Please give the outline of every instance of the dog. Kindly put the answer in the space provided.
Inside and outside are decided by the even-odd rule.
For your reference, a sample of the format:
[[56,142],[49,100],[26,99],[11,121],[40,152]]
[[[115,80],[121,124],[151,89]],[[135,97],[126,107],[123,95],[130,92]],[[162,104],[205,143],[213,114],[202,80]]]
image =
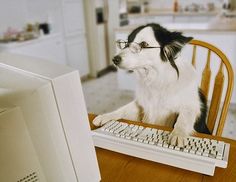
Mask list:
[[181,32],[172,32],[158,24],[153,23],[138,27],[132,31],[128,37],[128,41],[117,41],[118,45],[121,50],[113,59],[114,64],[119,68],[134,72],[138,81],[136,92],[136,97],[134,101],[112,112],[97,116],[93,121],[93,125],[100,126],[111,120],[125,119],[159,125],[174,127],[168,139],[169,144],[184,147],[187,143],[187,137],[191,135],[195,131],[202,133],[211,134],[206,126],[207,106],[206,99],[198,87],[196,71],[190,62],[182,59],[180,53],[182,49],[187,43],[194,38],[183,36]]

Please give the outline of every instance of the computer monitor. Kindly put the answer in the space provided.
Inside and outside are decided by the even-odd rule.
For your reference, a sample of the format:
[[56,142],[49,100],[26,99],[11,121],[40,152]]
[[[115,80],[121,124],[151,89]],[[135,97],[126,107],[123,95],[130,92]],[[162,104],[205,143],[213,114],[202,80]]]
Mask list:
[[61,65],[35,58],[5,53],[1,53],[0,56],[0,181],[9,182],[32,182],[36,181],[45,182],[95,182],[100,181],[100,175],[95,151],[90,131],[89,123],[78,70]]

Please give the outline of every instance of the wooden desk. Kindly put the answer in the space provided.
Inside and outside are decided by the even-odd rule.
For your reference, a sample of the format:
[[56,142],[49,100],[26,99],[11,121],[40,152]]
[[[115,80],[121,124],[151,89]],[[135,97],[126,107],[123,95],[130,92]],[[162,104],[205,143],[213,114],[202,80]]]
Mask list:
[[[194,172],[189,171],[166,165],[145,160],[137,158],[114,152],[96,147],[96,152],[102,180],[102,182],[173,182],[207,182],[211,181],[228,182],[236,182],[236,141],[229,139],[219,137],[215,137],[208,135],[201,134],[197,134],[197,136],[202,137],[213,138],[224,141],[230,144],[230,152],[228,166],[226,169],[216,167],[214,176],[209,176]],[[96,128],[91,123],[91,122],[95,116],[93,115],[89,115],[91,129]],[[170,130],[172,129],[166,127],[152,126],[152,127],[161,129]],[[145,126],[149,126],[147,124],[134,122],[137,124]]]

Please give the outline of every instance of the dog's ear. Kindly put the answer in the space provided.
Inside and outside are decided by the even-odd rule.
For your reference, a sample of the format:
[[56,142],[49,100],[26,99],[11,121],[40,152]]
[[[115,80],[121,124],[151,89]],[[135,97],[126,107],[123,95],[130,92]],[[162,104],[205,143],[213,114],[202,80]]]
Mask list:
[[164,28],[158,24],[150,24],[147,26],[151,26],[153,29],[156,40],[157,40],[161,47],[160,56],[163,61],[169,61],[172,67],[177,71],[177,75],[179,76],[179,72],[177,67],[174,61],[180,52],[184,45],[193,39],[192,37],[187,37],[183,36],[181,32],[171,32]]
[[166,32],[167,40],[162,43],[161,57],[163,61],[168,61],[166,60],[173,61],[176,57],[179,52],[180,54],[180,52],[184,45],[193,39],[192,37],[187,37],[183,36],[181,32]]
[[184,45],[193,39],[192,37],[186,37],[181,34],[183,33],[177,32],[170,32],[168,33],[169,35],[170,41],[166,42],[166,44],[162,47],[161,51],[160,56],[163,61],[169,61],[171,65],[176,71],[178,76],[179,76],[179,71],[176,65],[174,60],[176,59],[178,54],[179,54],[181,50],[184,46]]

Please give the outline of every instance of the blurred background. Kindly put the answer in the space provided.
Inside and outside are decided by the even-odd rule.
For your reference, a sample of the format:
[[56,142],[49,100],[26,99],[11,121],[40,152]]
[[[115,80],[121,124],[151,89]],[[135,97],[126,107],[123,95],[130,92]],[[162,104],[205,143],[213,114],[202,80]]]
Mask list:
[[[88,112],[92,113],[99,114],[111,111],[129,102],[134,98],[135,80],[132,74],[125,71],[115,69],[112,65],[111,61],[116,51],[115,40],[120,39],[126,40],[129,33],[135,28],[141,25],[149,23],[158,23],[172,31],[180,31],[187,35],[213,44],[224,52],[229,59],[236,73],[236,0],[128,0],[30,0],[0,0],[1,4],[0,9],[0,52],[9,52],[36,57],[48,60],[73,67],[79,70],[81,77]],[[236,92],[234,91],[228,116],[223,135],[227,137],[236,139]],[[187,59],[191,59],[192,50],[187,49],[182,53]],[[197,60],[206,60],[206,52],[199,52]],[[211,65],[213,76],[218,69],[218,65]],[[202,73],[203,65],[199,64],[200,69],[199,74]]]

